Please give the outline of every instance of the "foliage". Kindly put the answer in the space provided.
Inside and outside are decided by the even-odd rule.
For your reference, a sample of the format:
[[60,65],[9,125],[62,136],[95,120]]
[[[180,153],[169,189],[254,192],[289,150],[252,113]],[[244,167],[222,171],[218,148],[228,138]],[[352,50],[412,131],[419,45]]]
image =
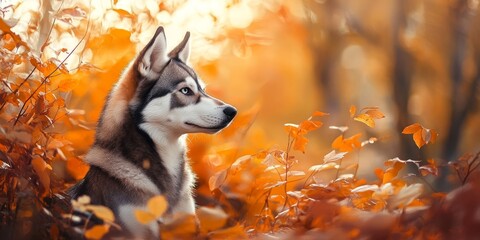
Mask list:
[[[385,142],[396,142],[377,129],[385,129],[385,122],[395,117],[391,109],[368,106],[360,109],[351,104],[345,118],[338,112],[346,109],[339,108],[329,114],[317,111],[298,124],[276,125],[284,121],[286,112],[290,121],[317,107],[305,92],[308,86],[298,80],[311,64],[304,48],[281,49],[273,59],[270,48],[261,55],[263,47],[274,42],[269,35],[280,36],[286,46],[305,40],[304,26],[297,20],[303,11],[294,1],[273,1],[206,2],[200,6],[196,1],[147,1],[143,2],[113,1],[107,6],[100,4],[92,6],[84,1],[46,1],[27,4],[14,1],[7,6],[0,0],[0,82],[0,235],[10,238],[37,238],[68,239],[79,235],[89,239],[100,239],[112,229],[119,229],[112,211],[104,206],[92,205],[87,195],[71,203],[63,191],[86,174],[88,166],[82,163],[82,157],[93,140],[93,127],[106,95],[120,72],[140,47],[144,45],[157,25],[164,25],[172,33],[188,28],[196,29],[192,61],[202,75],[212,78],[209,89],[214,95],[240,105],[241,112],[230,127],[217,136],[193,135],[189,137],[189,155],[198,178],[196,217],[185,215],[174,216],[160,223],[162,238],[232,239],[277,237],[287,239],[298,236],[333,239],[368,238],[425,238],[429,239],[470,238],[478,236],[478,216],[480,192],[479,153],[468,154],[445,165],[438,157],[422,158],[424,151],[442,139],[437,131],[421,125],[437,128],[435,121],[411,121],[401,126],[402,134],[411,134],[419,152],[406,152],[418,159],[402,159],[393,154],[382,160],[383,167],[375,168],[369,152],[373,147],[385,148]],[[163,196],[154,196],[144,209],[136,209],[132,217],[145,225],[162,218],[168,206]],[[432,183],[438,177],[450,176],[446,168],[459,178],[451,180],[459,187],[449,193],[436,191]],[[287,90],[272,80],[248,80],[245,68],[251,68],[271,78],[284,78],[289,80]],[[244,89],[263,88],[256,95],[265,96],[263,100],[246,100]],[[421,48],[416,40],[405,40],[404,45],[413,52]],[[344,23],[359,31],[362,27],[349,18]],[[255,55],[259,66],[241,65]],[[427,49],[415,56],[421,60],[434,53]],[[322,42],[334,33],[328,32],[314,40]],[[369,171],[370,177],[360,173],[361,166]],[[430,68],[439,69],[441,64],[434,62]],[[364,71],[379,68],[374,63]],[[344,56],[352,56],[352,51],[345,50]],[[410,113],[403,112],[396,118],[402,118]],[[233,82],[218,80],[227,77]],[[262,114],[271,116],[262,120]]]

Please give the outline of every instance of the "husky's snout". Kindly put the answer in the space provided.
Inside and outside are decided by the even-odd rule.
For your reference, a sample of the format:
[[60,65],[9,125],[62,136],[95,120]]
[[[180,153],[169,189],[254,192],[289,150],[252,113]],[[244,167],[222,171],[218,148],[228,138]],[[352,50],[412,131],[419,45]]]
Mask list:
[[226,116],[229,121],[229,122],[236,116],[237,112],[237,110],[233,107],[228,105],[228,106],[223,109],[223,112]]

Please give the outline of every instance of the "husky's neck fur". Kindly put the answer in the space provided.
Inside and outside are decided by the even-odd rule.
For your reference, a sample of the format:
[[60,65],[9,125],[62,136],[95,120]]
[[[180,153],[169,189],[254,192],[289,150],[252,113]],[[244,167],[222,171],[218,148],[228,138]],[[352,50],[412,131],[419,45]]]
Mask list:
[[138,84],[135,80],[139,76],[132,76],[135,72],[135,62],[132,62],[112,90],[103,109],[103,113],[98,123],[95,144],[86,157],[87,162],[102,169],[112,176],[133,189],[139,189],[149,195],[164,194],[171,202],[175,202],[184,186],[186,171],[190,171],[185,162],[185,136],[168,134],[147,124],[137,124],[130,110],[129,105],[135,97],[135,90]]

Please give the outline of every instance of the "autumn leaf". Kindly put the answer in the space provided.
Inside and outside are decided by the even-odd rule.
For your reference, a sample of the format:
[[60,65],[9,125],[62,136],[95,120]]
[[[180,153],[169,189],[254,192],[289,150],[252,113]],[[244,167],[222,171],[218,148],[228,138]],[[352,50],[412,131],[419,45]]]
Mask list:
[[196,211],[196,216],[198,217],[200,224],[200,228],[202,232],[208,232],[222,228],[226,223],[228,218],[228,216],[222,209],[218,208],[199,207]]
[[438,176],[438,168],[436,163],[434,159],[429,159],[427,160],[428,164],[426,165],[421,166],[418,168],[422,176],[425,176],[429,174],[436,176]]
[[156,219],[155,215],[148,211],[146,211],[137,209],[135,210],[134,211],[134,215],[137,221],[143,224],[148,224]]
[[88,239],[102,239],[105,234],[109,231],[110,225],[102,224],[104,225],[96,225],[89,229],[84,233],[84,236]]
[[137,221],[138,221],[143,224],[147,224],[159,218],[164,214],[167,209],[168,205],[168,203],[164,196],[160,195],[158,195],[149,199],[147,203],[147,208],[146,210],[140,209],[135,209],[134,211],[134,215]]
[[332,143],[331,147],[341,152],[351,152],[354,148],[358,148],[361,147],[361,143],[359,140],[362,134],[360,133],[346,139],[344,139],[343,135],[338,136]]
[[325,155],[323,160],[325,163],[337,161],[343,158],[349,152],[338,152],[338,153],[334,150],[332,150],[332,151]]
[[350,109],[350,114],[354,119],[355,120],[363,123],[372,128],[375,127],[375,120],[373,119],[380,119],[385,117],[385,115],[377,108],[379,107],[366,107],[359,111],[364,113],[361,113],[356,116],[354,116],[356,109],[353,105]]
[[404,128],[402,132],[404,134],[413,134],[413,139],[418,148],[420,148],[426,144],[435,142],[438,135],[438,134],[435,130],[429,129],[424,127],[418,123],[414,123]]
[[90,211],[94,214],[99,218],[107,222],[111,222],[110,223],[115,221],[115,218],[113,212],[108,208],[104,206],[98,205],[88,205],[84,207],[86,208],[85,209]]
[[300,152],[305,153],[305,149],[308,142],[308,139],[302,135],[298,135],[295,139],[293,146],[293,149],[295,150],[302,151]]
[[402,132],[404,134],[412,134],[422,129],[424,127],[417,123],[413,123],[415,124],[412,124],[404,128]]
[[365,113],[361,114],[360,114],[355,117],[354,116],[354,120],[361,122],[372,128],[375,126],[375,122],[373,118],[369,115]]
[[167,209],[168,205],[168,203],[164,196],[160,195],[153,197],[148,200],[147,205],[148,210],[155,216],[158,218],[159,217],[163,215]]
[[225,181],[227,176],[227,170],[221,170],[214,175],[210,177],[209,182],[209,187],[211,191],[212,191],[219,188]]
[[330,162],[328,163],[318,165],[314,165],[309,168],[309,171],[314,172],[318,172],[331,169],[338,169],[339,167],[338,163]]
[[34,170],[37,174],[40,182],[43,187],[43,194],[41,195],[45,196],[47,195],[49,190],[50,190],[50,174],[53,168],[40,157],[34,157],[36,158],[32,159],[32,163],[31,163]]

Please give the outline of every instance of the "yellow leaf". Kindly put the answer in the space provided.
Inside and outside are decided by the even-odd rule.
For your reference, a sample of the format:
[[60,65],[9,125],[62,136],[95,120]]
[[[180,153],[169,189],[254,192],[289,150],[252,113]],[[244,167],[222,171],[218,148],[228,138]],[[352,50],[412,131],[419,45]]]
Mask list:
[[109,231],[110,225],[96,225],[86,231],[84,235],[87,239],[100,239]]
[[369,115],[365,113],[364,114],[360,114],[353,119],[360,122],[361,122],[372,128],[375,126],[375,123],[372,117]]
[[108,208],[104,206],[98,205],[89,205],[85,207],[86,209],[91,211],[99,218],[107,222],[114,222],[115,220],[115,218],[113,212]]
[[351,117],[353,118],[355,116],[356,112],[356,107],[353,105],[351,105],[349,110],[350,116]]
[[372,118],[379,119],[384,118],[385,116],[380,110],[376,109],[370,109],[365,112],[365,113],[372,117]]
[[155,220],[157,218],[152,213],[142,210],[137,209],[137,210],[134,211],[134,214],[137,221],[143,224],[147,224]]
[[162,216],[167,209],[168,205],[168,203],[164,196],[160,195],[153,197],[147,202],[147,207],[150,212],[157,218]]
[[222,228],[226,223],[228,218],[228,216],[222,209],[216,208],[201,207],[197,209],[196,213],[198,218],[200,222],[200,228],[202,232],[208,232]]

